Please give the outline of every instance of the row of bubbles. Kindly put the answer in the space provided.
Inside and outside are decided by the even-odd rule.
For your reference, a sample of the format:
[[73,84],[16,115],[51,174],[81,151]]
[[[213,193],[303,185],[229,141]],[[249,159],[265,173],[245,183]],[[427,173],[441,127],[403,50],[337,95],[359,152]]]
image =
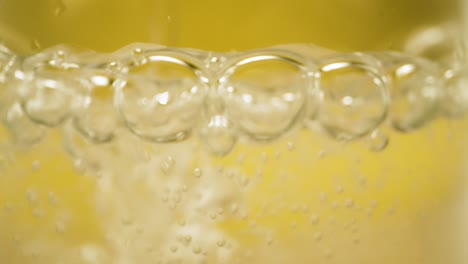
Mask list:
[[369,135],[386,120],[397,131],[406,132],[419,128],[438,115],[462,116],[468,108],[467,76],[463,68],[449,69],[425,59],[412,57],[395,52],[343,53],[334,52],[312,45],[293,45],[248,52],[219,54],[188,49],[175,49],[149,44],[133,44],[109,55],[63,45],[50,48],[30,57],[19,57],[3,46],[0,50],[0,115],[9,127],[15,127],[19,115],[26,116],[39,127],[55,127],[70,119],[75,130],[93,143],[103,143],[113,140],[118,130],[125,127],[137,136],[149,141],[163,143],[184,140],[194,134],[200,137],[210,151],[221,156],[228,153],[240,139],[259,141],[271,141],[296,128],[306,128],[324,132],[340,140],[352,140]]

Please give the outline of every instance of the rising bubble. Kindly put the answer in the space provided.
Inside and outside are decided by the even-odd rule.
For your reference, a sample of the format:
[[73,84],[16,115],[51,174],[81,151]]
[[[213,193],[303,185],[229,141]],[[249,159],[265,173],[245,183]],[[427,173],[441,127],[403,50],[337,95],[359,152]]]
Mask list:
[[387,87],[377,63],[372,57],[361,54],[346,54],[339,57],[327,60],[322,63],[320,70],[320,105],[317,114],[317,118],[321,124],[333,137],[346,140],[361,137],[369,133],[383,121],[387,115],[388,103]]

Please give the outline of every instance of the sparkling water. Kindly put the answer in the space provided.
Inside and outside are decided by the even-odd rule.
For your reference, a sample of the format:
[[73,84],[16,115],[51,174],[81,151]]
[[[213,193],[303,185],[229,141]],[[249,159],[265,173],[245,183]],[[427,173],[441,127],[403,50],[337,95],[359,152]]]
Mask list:
[[[208,1],[211,10],[203,14],[199,2],[140,1],[142,7],[125,8],[117,3],[110,11],[109,2],[64,1],[31,4],[30,16],[38,19],[27,27],[46,24],[50,31],[26,41],[8,41],[22,38],[0,24],[0,35],[8,42],[0,48],[0,264],[92,264],[217,263],[420,264],[465,264],[468,259],[466,160],[468,122],[466,116],[468,108],[466,60],[460,34],[450,23],[427,27],[423,7],[420,14],[403,14],[397,24],[403,28],[416,15],[424,26],[417,28],[405,42],[388,48],[388,35],[401,33],[379,28],[394,11],[386,1],[349,2],[334,7],[290,0],[286,6],[282,1],[230,2]],[[314,32],[331,31],[314,39],[329,49],[313,44],[272,45],[279,43],[311,43],[303,32],[284,26],[303,23]],[[155,27],[151,41],[165,45],[138,43],[120,47],[136,40],[137,24]],[[27,2],[6,1],[0,11],[5,21],[19,19],[3,13]],[[232,21],[250,21],[249,28],[233,24],[217,22],[220,14]],[[350,12],[356,15],[347,23],[327,16],[329,8],[337,18]],[[378,32],[383,40],[370,43],[363,35]],[[351,43],[370,51],[345,51],[344,45]],[[384,14],[366,14],[377,5],[386,6]],[[427,6],[439,6],[443,15],[451,1],[443,5],[428,1]],[[92,50],[65,44],[50,44],[69,42],[96,47]],[[382,24],[372,25],[363,14],[377,17]],[[79,34],[80,27],[86,28],[88,22],[97,30]],[[404,10],[411,13],[417,3],[408,1]],[[89,20],[79,19],[80,10],[86,10]],[[197,21],[210,21],[207,28],[198,27]],[[172,33],[165,40],[164,22]],[[81,21],[74,29],[67,21]],[[111,47],[117,50],[108,53],[98,52]],[[236,17],[240,7],[244,7],[242,17]],[[20,31],[25,26],[18,21],[16,28]],[[221,52],[233,47],[238,51]],[[365,26],[364,32],[355,25]]]

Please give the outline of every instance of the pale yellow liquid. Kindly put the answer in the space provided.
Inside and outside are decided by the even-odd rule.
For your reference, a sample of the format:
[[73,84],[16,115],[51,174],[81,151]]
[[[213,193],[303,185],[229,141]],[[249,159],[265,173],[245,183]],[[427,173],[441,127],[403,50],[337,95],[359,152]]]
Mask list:
[[[468,235],[466,223],[466,154],[468,121],[461,119],[438,118],[416,131],[406,134],[382,127],[389,139],[389,146],[381,152],[370,152],[365,139],[345,144],[323,135],[301,130],[268,144],[240,144],[225,158],[214,158],[202,150],[192,149],[197,140],[170,146],[135,142],[126,137],[117,145],[121,151],[109,154],[105,163],[116,175],[82,175],[74,169],[73,160],[63,151],[60,128],[51,131],[43,142],[32,148],[7,147],[2,153],[4,168],[0,170],[0,263],[16,264],[87,263],[119,264],[129,263],[305,263],[372,264],[464,264],[468,259],[465,250]],[[456,22],[462,14],[456,1],[348,1],[180,1],[143,0],[139,1],[72,0],[63,2],[65,9],[56,1],[6,0],[0,10],[0,29],[6,43],[19,52],[30,53],[58,43],[72,43],[102,51],[111,51],[133,42],[152,42],[165,45],[223,51],[242,50],[292,43],[314,43],[334,50],[366,50],[403,49],[408,40],[422,30]],[[174,168],[165,172],[164,161],[170,155],[175,161]],[[144,177],[132,171],[134,163],[141,164]],[[6,129],[1,129],[0,142],[9,142]]]

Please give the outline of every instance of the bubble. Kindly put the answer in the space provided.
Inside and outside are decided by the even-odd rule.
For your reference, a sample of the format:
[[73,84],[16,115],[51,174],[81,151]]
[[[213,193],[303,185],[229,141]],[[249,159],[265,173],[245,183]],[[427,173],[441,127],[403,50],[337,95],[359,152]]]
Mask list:
[[345,191],[344,190],[343,186],[339,185],[341,186],[337,186],[336,190],[337,194],[341,194]]
[[410,58],[398,53],[382,53],[377,55],[383,63],[385,69],[390,77],[390,93],[391,97],[390,118],[392,124],[394,128],[402,132],[407,132],[421,127],[435,116],[440,97],[443,83],[438,77],[439,69],[433,64],[426,60],[418,58]]
[[314,216],[313,214],[310,218],[310,222],[314,225],[315,225],[319,224],[320,220],[320,217],[319,216],[314,214]]
[[324,203],[328,200],[328,196],[327,193],[321,192],[320,194],[319,192],[318,198],[320,202],[320,203]]
[[125,215],[127,216],[123,216],[121,220],[122,225],[127,226],[131,226],[133,225],[135,221],[134,220],[131,216]]
[[210,214],[209,212],[209,216],[211,220],[216,220],[217,218],[217,214],[215,212],[211,212]]
[[230,68],[220,80],[219,93],[225,100],[228,117],[236,123],[241,131],[254,140],[270,140],[279,137],[294,126],[304,110],[307,90],[311,87],[311,83],[300,62],[290,58],[288,54],[282,54],[274,51],[270,53],[266,52],[254,55],[238,62]]
[[184,245],[188,246],[191,242],[192,241],[192,237],[189,235],[187,235],[183,237]]
[[459,31],[458,26],[453,23],[445,23],[441,25],[423,27],[409,36],[403,48],[404,52],[412,56],[426,58],[441,64],[446,67],[451,68],[457,68],[464,58],[464,47],[462,43],[463,33]]
[[115,138],[115,133],[120,124],[119,116],[113,104],[114,96],[114,90],[113,85],[114,77],[110,68],[110,63],[100,58],[95,60],[92,65],[88,65],[83,71],[83,75],[84,92],[81,94],[79,102],[74,112],[74,124],[80,132],[94,142],[101,143],[110,141]]
[[35,210],[34,208],[32,212],[33,216],[34,216],[38,218],[43,218],[45,215],[46,214],[44,210],[39,208],[35,208]]
[[176,253],[178,251],[178,247],[174,245],[170,247],[170,251],[173,253]]
[[38,160],[36,160],[32,162],[31,167],[34,172],[36,172],[40,170],[41,166],[41,162]]
[[219,239],[216,243],[218,247],[224,247],[226,244],[226,240],[222,239],[220,241]]
[[86,137],[76,129],[72,122],[67,122],[64,128],[64,135],[63,144],[66,151],[76,160],[74,165],[77,172],[82,173],[89,171],[97,172],[104,167],[103,163],[110,160],[108,159],[115,154],[110,154],[108,149],[110,145],[106,144],[96,144]]
[[190,135],[197,122],[202,110],[207,88],[206,84],[201,80],[201,72],[195,65],[183,58],[177,57],[173,54],[165,54],[155,51],[147,51],[143,50],[138,61],[129,64],[127,74],[116,82],[117,91],[116,104],[128,128],[135,134],[148,140],[156,142],[169,142],[183,140]]
[[21,145],[28,146],[33,145],[39,143],[43,139],[46,134],[46,128],[42,126],[31,121],[25,114],[20,104],[16,102],[8,111],[6,115],[6,124],[15,142]]
[[292,152],[293,151],[296,149],[296,146],[294,142],[288,142],[287,144],[288,150]]
[[89,263],[102,263],[103,261],[102,257],[103,253],[102,249],[96,245],[90,244],[86,245],[84,245],[80,247],[80,252],[79,250],[80,256],[80,262]]
[[321,65],[320,70],[320,104],[317,113],[317,119],[325,130],[332,136],[339,139],[349,140],[361,137],[369,133],[383,121],[387,114],[389,100],[385,81],[376,61],[372,57],[362,54],[345,54],[345,55],[324,61]]
[[222,102],[219,98],[213,98],[205,103],[205,112],[206,120],[204,120],[200,129],[200,135],[204,144],[211,153],[215,155],[223,156],[229,153],[234,147],[237,141],[237,132],[232,122],[224,114],[224,106]]
[[66,229],[66,226],[64,222],[60,221],[59,221],[55,223],[55,229],[57,233],[65,233]]
[[161,171],[166,175],[171,174],[169,173],[173,170],[175,163],[175,161],[173,157],[170,156],[163,160],[160,166]]
[[444,114],[450,117],[461,117],[465,115],[468,111],[468,71],[465,69],[461,70],[453,71],[446,71],[445,81],[445,85],[444,96],[441,107]]
[[73,93],[69,88],[72,84],[56,75],[43,75],[41,74],[28,81],[23,84],[23,89],[27,90],[25,95],[23,93],[23,101],[22,105],[25,113],[35,122],[48,126],[56,126],[62,123],[68,116],[70,112],[70,107],[74,98]]
[[387,135],[383,133],[378,130],[374,130],[370,135],[368,139],[368,146],[371,151],[376,152],[380,152],[386,149],[389,143],[389,139]]
[[71,62],[73,58],[70,53],[76,51],[71,47],[62,45],[47,49],[29,58],[24,61],[24,74],[21,79],[19,90],[22,100],[22,106],[26,114],[35,122],[48,126],[56,126],[62,123],[68,117],[71,112],[76,94],[81,89],[80,77],[77,70],[78,65]]
[[17,65],[18,61],[17,57],[16,56],[12,51],[0,44],[0,84],[4,85],[8,80],[9,77],[11,77],[10,75],[13,67]]
[[195,178],[200,178],[203,174],[202,170],[199,168],[195,168],[193,171],[193,176],[194,174]]
[[279,150],[275,152],[274,155],[275,159],[278,160],[281,158],[281,150],[280,152]]
[[222,208],[218,208],[217,211],[218,216],[219,215],[223,215],[224,213],[224,209]]
[[247,156],[243,153],[239,155],[237,159],[237,163],[240,165],[244,164],[246,157]]
[[202,248],[198,246],[194,246],[192,249],[193,253],[197,255],[201,253],[202,253]]
[[28,189],[26,192],[26,197],[29,203],[33,205],[38,203],[39,201],[39,196],[36,191],[32,190],[33,189]]
[[313,237],[315,238],[313,239],[317,242],[320,242],[322,240],[323,236],[321,232],[316,232],[318,233],[315,233]]
[[[4,121],[8,112],[11,108],[19,99],[18,88],[17,90],[18,80],[14,77],[15,73],[21,73],[18,69],[20,62],[14,57],[9,57],[7,58],[2,56],[9,56],[9,55],[2,53],[1,46],[0,47],[0,120]],[[5,59],[5,61],[2,60]]]
[[58,204],[58,199],[55,193],[51,192],[49,192],[48,196],[48,200],[50,205],[55,206]]
[[355,203],[353,199],[349,198],[345,200],[344,204],[346,208],[350,208],[349,209],[354,207],[355,205]]

